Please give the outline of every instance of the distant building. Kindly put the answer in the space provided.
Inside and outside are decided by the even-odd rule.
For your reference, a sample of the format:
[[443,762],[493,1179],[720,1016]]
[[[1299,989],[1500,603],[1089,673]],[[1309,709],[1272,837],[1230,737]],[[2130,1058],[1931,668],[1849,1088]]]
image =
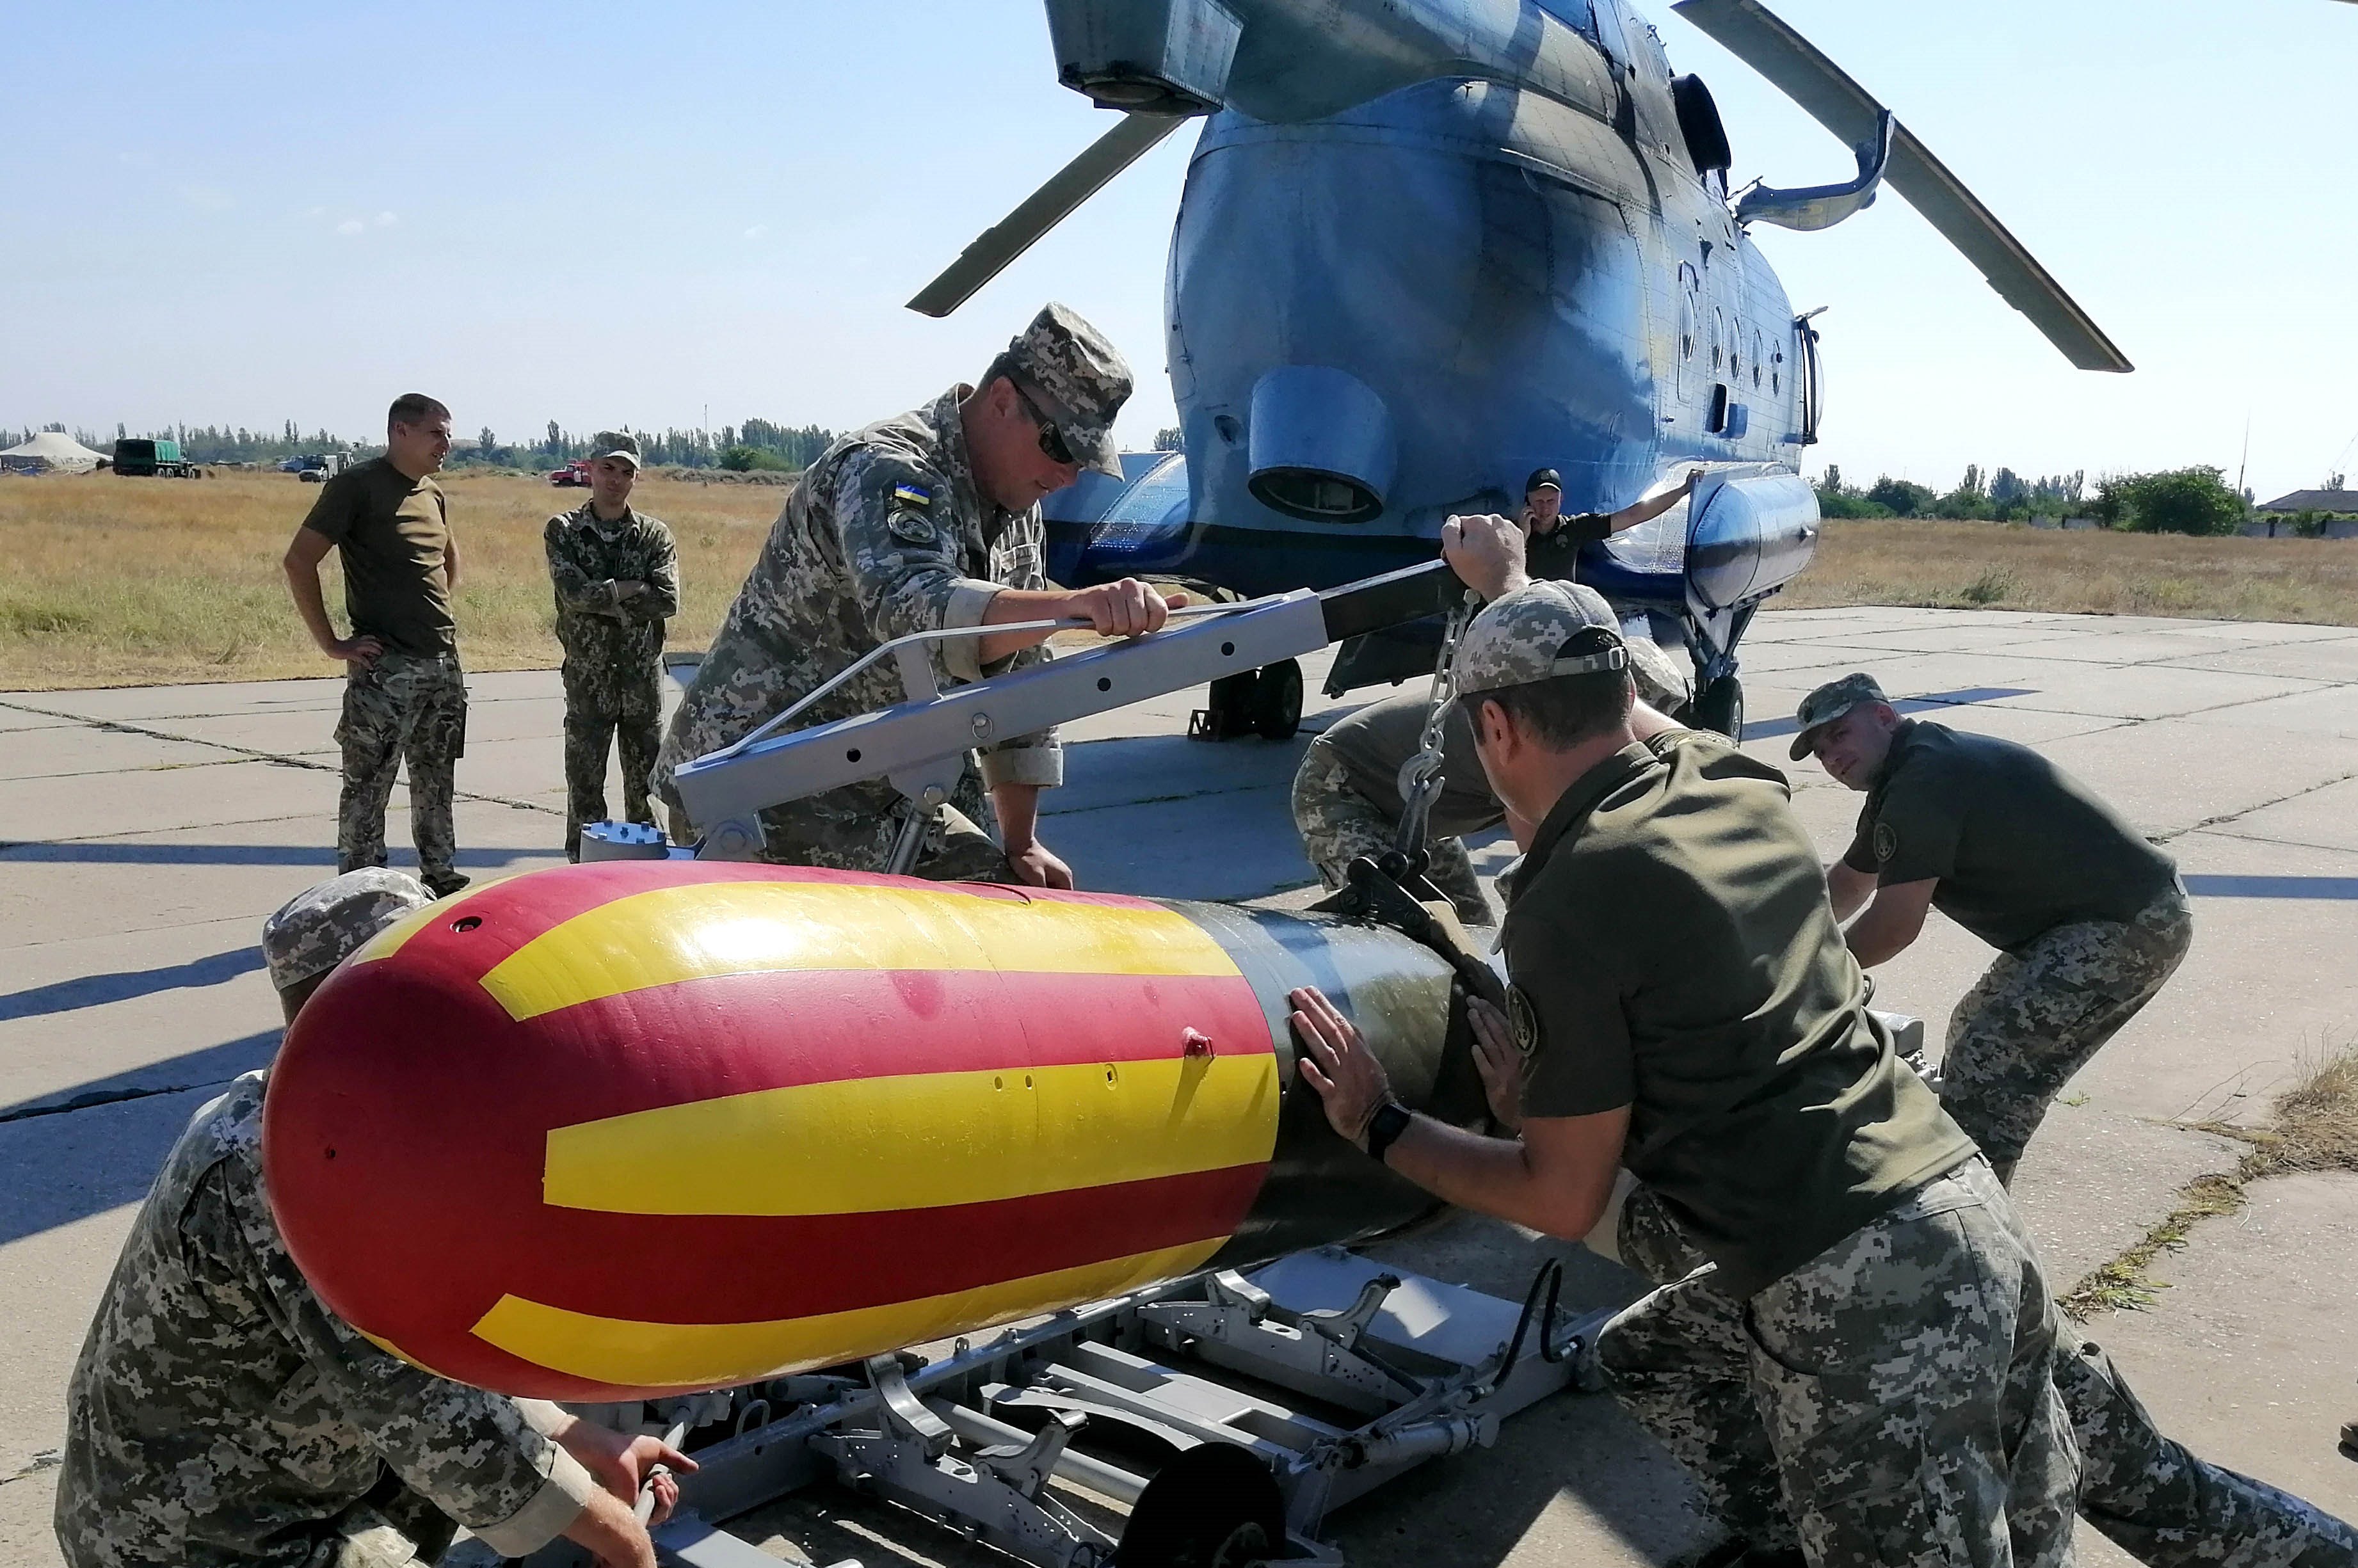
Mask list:
[[2332,514],[2358,515],[2358,492],[2347,489],[2315,489],[2297,491],[2256,506],[2257,512],[2288,514],[2304,511],[2316,511]]
[[2337,487],[2297,491],[2255,506],[2253,517],[2246,521],[2240,531],[2247,536],[2279,536],[2292,532],[2290,520],[2305,513],[2310,515],[2310,525],[2318,530],[2317,536],[2333,539],[2358,537],[2358,491]]

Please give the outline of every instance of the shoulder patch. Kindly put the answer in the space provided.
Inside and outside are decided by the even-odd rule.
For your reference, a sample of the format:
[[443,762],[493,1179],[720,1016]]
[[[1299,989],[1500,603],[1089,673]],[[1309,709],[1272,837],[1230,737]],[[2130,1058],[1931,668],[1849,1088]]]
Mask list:
[[1873,829],[1872,847],[1878,863],[1887,862],[1895,856],[1898,846],[1896,830],[1887,820],[1879,819]]
[[924,486],[903,482],[893,486],[892,498],[896,505],[922,511],[929,510],[933,497],[930,490]]
[[1533,1055],[1539,1044],[1540,1034],[1535,1010],[1520,986],[1509,985],[1507,989],[1509,1021],[1518,1052],[1527,1059]]
[[897,504],[887,516],[887,531],[896,539],[911,545],[930,546],[937,544],[939,536],[936,523],[922,512],[912,511]]

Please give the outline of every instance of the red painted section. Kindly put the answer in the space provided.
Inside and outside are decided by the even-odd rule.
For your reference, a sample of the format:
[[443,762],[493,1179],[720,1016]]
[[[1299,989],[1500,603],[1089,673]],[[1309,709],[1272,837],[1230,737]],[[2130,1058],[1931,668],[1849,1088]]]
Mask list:
[[[1263,1010],[1243,979],[926,971],[782,971],[686,981],[515,1022],[476,981],[530,937],[611,897],[685,881],[889,881],[820,871],[640,862],[560,869],[503,882],[455,904],[450,915],[482,922],[466,934],[439,922],[389,958],[341,970],[310,1001],[277,1058],[265,1106],[265,1178],[289,1250],[332,1309],[445,1374],[493,1387],[588,1399],[622,1392],[519,1364],[472,1337],[471,1327],[504,1292],[600,1316],[688,1323],[771,1320],[888,1303],[1231,1233],[1252,1202],[1267,1167],[1257,1164],[1090,1190],[914,1211],[826,1217],[638,1217],[554,1208],[541,1202],[546,1130],[618,1114],[787,1085],[881,1076],[1176,1056],[1186,1028],[1210,1034],[1223,1050],[1270,1050]],[[1072,897],[979,888],[976,897]],[[1087,903],[1140,905],[1147,902],[1094,895]]]

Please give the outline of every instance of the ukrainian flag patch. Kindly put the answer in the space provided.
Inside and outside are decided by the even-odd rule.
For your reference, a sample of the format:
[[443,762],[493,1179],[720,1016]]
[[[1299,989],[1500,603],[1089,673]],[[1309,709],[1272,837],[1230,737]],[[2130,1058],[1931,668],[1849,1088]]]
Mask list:
[[906,483],[895,484],[892,493],[893,501],[899,504],[922,509],[929,508],[932,497],[929,490],[920,486]]

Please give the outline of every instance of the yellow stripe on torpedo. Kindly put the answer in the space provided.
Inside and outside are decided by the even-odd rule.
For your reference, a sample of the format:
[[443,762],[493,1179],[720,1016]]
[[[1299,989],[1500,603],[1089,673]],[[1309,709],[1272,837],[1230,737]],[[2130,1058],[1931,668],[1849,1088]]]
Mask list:
[[550,1206],[611,1212],[664,1215],[800,1216],[892,1211],[1001,1200],[1265,1162],[1273,1150],[1280,1095],[1274,1056],[1265,1054],[866,1077],[763,1090],[646,1110],[552,1130],[547,1135],[543,1199]]
[[598,1317],[505,1294],[472,1328],[477,1337],[526,1362],[590,1380],[621,1387],[706,1388],[741,1384],[792,1368],[828,1365],[1109,1296],[1190,1272],[1218,1250],[1222,1238],[896,1303],[784,1320],[713,1325],[654,1323]]
[[1240,973],[1216,940],[1191,921],[1166,909],[979,898],[971,894],[885,886],[765,881],[682,885],[625,896],[576,915],[532,939],[489,971],[481,983],[519,1022],[572,1005],[689,979],[762,971],[849,969],[979,969],[1017,972],[1229,977]]

